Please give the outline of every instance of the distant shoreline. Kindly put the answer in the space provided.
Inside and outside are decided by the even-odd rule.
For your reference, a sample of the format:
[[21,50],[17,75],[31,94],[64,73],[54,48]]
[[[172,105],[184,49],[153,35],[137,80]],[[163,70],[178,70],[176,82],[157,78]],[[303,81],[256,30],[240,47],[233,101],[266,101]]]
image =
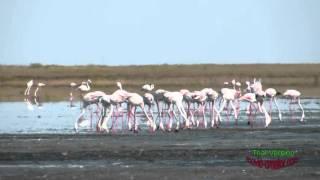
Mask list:
[[121,81],[125,89],[131,91],[140,93],[141,86],[146,83],[154,83],[156,89],[160,88],[170,90],[179,90],[183,88],[194,90],[210,87],[218,91],[222,86],[224,81],[230,81],[234,78],[239,81],[244,85],[246,80],[252,80],[254,77],[263,79],[263,88],[273,87],[282,92],[287,89],[296,89],[302,92],[302,97],[320,97],[320,63],[296,64],[213,64],[175,65],[161,64],[163,65],[148,65],[116,66],[84,65],[76,66],[44,65],[35,63],[28,66],[18,65],[0,65],[0,101],[19,101],[23,100],[23,93],[26,87],[26,82],[32,79],[38,82],[43,82],[48,85],[43,88],[42,95],[43,100],[48,101],[56,101],[67,100],[70,90],[70,82],[80,83],[88,79],[93,80],[93,90],[101,90],[111,94],[116,88],[115,81]]

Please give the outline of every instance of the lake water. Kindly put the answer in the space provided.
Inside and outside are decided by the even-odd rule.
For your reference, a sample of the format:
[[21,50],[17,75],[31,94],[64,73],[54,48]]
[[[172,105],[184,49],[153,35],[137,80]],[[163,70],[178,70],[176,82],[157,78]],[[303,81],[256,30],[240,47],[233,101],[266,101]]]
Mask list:
[[[0,102],[0,133],[74,133],[74,123],[80,113],[79,103],[76,102],[77,107],[70,108],[69,102],[44,102],[39,106],[24,101],[20,102]],[[280,109],[283,113],[283,120],[281,123],[277,117],[277,111],[273,106],[272,121],[270,128],[287,127],[309,127],[320,126],[320,99],[302,99],[301,102],[305,111],[305,123],[298,123],[301,116],[301,112],[297,104],[292,105],[292,112],[289,111],[289,107],[288,100],[281,99],[278,101]],[[229,121],[223,112],[222,117],[222,128],[233,128],[237,127],[244,128],[251,128],[247,124],[248,118],[245,111],[247,103],[242,103],[240,108],[241,110],[237,126],[236,126],[231,115]],[[115,129],[126,129],[126,114],[123,118],[113,119],[116,124]],[[254,127],[263,127],[264,118],[263,114],[256,116]],[[94,127],[98,117],[93,113],[87,112],[85,117],[89,120],[92,116],[93,122],[92,127]],[[89,123],[87,127],[82,128],[80,132],[85,133],[94,133],[96,128],[91,128]],[[142,120],[144,117],[139,112],[138,119]],[[142,130],[146,126],[145,120],[142,122]],[[267,110],[269,107],[268,101],[266,102]],[[156,112],[153,116],[156,117]]]

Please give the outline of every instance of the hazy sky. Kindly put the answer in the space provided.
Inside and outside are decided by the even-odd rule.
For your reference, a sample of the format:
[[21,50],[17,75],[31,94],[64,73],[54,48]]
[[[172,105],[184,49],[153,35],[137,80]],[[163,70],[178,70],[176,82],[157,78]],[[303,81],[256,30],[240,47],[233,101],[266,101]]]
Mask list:
[[278,63],[301,62],[320,62],[320,0],[0,0],[0,64],[27,64],[35,62],[46,64],[99,64],[114,65],[137,64],[158,64],[167,63],[171,64],[192,63]]

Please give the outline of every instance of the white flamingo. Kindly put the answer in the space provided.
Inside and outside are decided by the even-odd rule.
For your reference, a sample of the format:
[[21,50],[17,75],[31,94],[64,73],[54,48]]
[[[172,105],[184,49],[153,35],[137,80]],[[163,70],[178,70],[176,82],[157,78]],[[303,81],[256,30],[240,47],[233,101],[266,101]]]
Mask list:
[[282,117],[281,112],[278,106],[277,100],[276,99],[276,95],[280,94],[273,88],[269,88],[265,90],[266,96],[271,99],[269,100],[270,106],[270,115],[272,112],[271,113],[272,107],[272,101],[274,102],[276,107],[278,111],[278,115],[280,122],[282,119]]
[[107,133],[109,133],[111,128],[108,128],[107,125],[112,115],[113,111],[113,106],[111,102],[111,96],[109,95],[102,95],[99,99],[99,103],[101,104],[103,109],[102,108],[102,113],[101,117],[98,122],[97,127],[97,131],[106,130]]
[[[91,89],[90,84],[93,82],[89,79],[86,81],[81,83],[81,84],[78,88],[78,89],[80,92],[80,100],[82,97],[84,92],[85,93],[86,93],[90,91]],[[80,103],[80,109],[82,108],[81,104],[81,100]]]
[[161,112],[162,110],[160,106],[162,101],[163,103],[164,101],[164,93],[168,92],[167,91],[163,89],[157,89],[153,94],[157,109],[159,121],[162,122],[162,112]]
[[71,107],[75,106],[73,104],[74,97],[73,96],[73,92],[75,88],[77,85],[75,82],[71,82],[70,85],[71,88],[70,93],[70,98],[69,99],[70,103],[70,107]]
[[25,96],[29,96],[31,87],[33,86],[34,82],[35,81],[31,80],[27,82],[27,87],[24,93]]
[[217,124],[215,116],[216,116],[218,120],[219,119],[221,118],[220,115],[219,110],[216,108],[215,103],[217,99],[219,96],[219,95],[216,91],[211,88],[205,88],[201,90],[201,91],[207,95],[207,101],[209,102],[209,106],[212,106],[209,108],[211,111],[211,127],[217,126]]
[[[205,129],[206,127],[207,129],[207,120],[205,118],[205,107],[207,99],[207,95],[205,91],[194,91],[192,97],[193,101],[198,104],[198,110],[196,110],[200,113],[201,113],[203,120]],[[197,118],[196,122],[196,126],[199,127],[200,123],[199,119]]]
[[194,118],[193,111],[191,109],[191,105],[194,104],[194,99],[192,98],[193,94],[192,92],[191,92],[187,89],[181,89],[180,92],[183,96],[183,100],[187,105],[187,116],[188,120],[189,118],[191,119],[191,123],[194,125],[196,124]]
[[37,94],[41,87],[45,86],[46,84],[39,82],[37,85],[37,87],[34,93],[34,97],[37,98]]
[[282,94],[285,96],[290,98],[291,99],[291,103],[295,101],[297,101],[298,104],[302,112],[302,115],[300,121],[302,122],[304,121],[305,113],[304,115],[304,110],[300,102],[300,98],[301,94],[298,90],[290,89],[291,90],[287,90]]
[[[225,109],[223,108],[228,108],[229,103],[230,104],[233,110],[234,116],[236,120],[238,118],[236,109],[233,102],[234,102],[236,98],[237,92],[235,89],[226,88],[222,88],[221,90],[222,98],[222,105],[221,105],[218,113],[221,114],[221,112]],[[227,114],[228,116],[228,113]]]
[[143,96],[144,104],[148,106],[148,111],[151,115],[152,119],[154,119],[153,114],[152,107],[154,104],[154,96],[150,93],[145,93]]
[[92,84],[92,82],[89,78],[87,81],[81,83],[81,85],[77,88],[79,89],[81,93],[87,92],[91,90],[90,84]]
[[[180,123],[179,119],[177,119],[174,109],[174,106],[175,104],[180,114],[183,118],[186,124],[186,128],[190,128],[190,123],[186,113],[183,106],[183,95],[179,92],[168,92],[168,91],[163,94],[165,103],[169,106],[168,113],[170,117],[169,126],[169,131],[170,131],[172,127],[172,123],[173,115],[176,119],[176,129],[174,130],[178,131],[180,127]],[[161,129],[164,129],[163,123],[161,120],[160,125]]]
[[142,90],[147,92],[151,92],[154,88],[154,84],[146,84],[142,86]]
[[[264,104],[261,104],[257,98],[256,94],[254,93],[247,93],[245,94],[241,97],[239,99],[240,101],[244,100],[250,103],[251,104],[257,104],[261,110],[262,114],[263,112],[265,116],[265,127],[268,127],[271,122],[271,118],[267,111],[266,112],[266,107],[265,109]],[[252,126],[252,123],[251,124]]]

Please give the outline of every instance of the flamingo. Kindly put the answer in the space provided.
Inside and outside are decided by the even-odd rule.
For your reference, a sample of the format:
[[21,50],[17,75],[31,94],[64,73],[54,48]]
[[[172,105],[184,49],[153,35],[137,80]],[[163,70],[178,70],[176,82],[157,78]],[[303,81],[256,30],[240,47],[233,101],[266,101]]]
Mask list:
[[276,99],[276,95],[277,95],[281,94],[278,92],[273,88],[269,88],[265,90],[266,96],[271,99],[269,100],[270,106],[270,113],[271,115],[272,107],[272,101],[274,102],[276,107],[278,111],[278,115],[280,122],[282,119],[282,117],[281,112],[278,106],[277,100]]
[[152,105],[154,105],[154,96],[150,93],[145,93],[143,96],[144,104],[148,106],[148,111],[151,115],[151,116],[153,120],[153,116]]
[[[169,92],[163,89],[157,89],[153,94],[154,98],[157,108],[158,113],[158,117],[160,121],[161,122],[163,122],[162,121],[161,114],[162,116],[160,105],[161,102],[164,102],[164,93]],[[161,125],[161,123],[159,124]]]
[[34,83],[34,82],[35,81],[31,80],[27,82],[27,87],[24,93],[25,96],[29,96],[30,90]]
[[[198,110],[196,110],[200,113],[201,113],[204,123],[204,127],[207,128],[207,122],[205,118],[205,106],[207,99],[207,93],[206,95],[205,91],[194,91],[192,97],[192,98],[198,105]],[[196,124],[196,125],[198,128],[200,123],[199,119],[197,119]]]
[[154,88],[154,84],[146,84],[142,86],[142,90],[147,92],[151,92]]
[[81,85],[77,88],[79,89],[81,93],[87,92],[91,90],[90,84],[92,84],[92,82],[89,78],[87,81],[81,83]]
[[[170,117],[169,127],[169,131],[171,131],[172,125],[172,119],[174,115],[177,121],[175,131],[178,131],[180,127],[180,122],[176,117],[173,106],[176,105],[179,112],[183,118],[186,123],[186,127],[189,128],[190,128],[190,124],[189,119],[188,119],[182,103],[183,99],[183,95],[179,92],[170,92],[168,91],[163,94],[165,103],[169,106],[168,113]],[[164,129],[162,121],[161,120],[160,125],[161,129]],[[172,114],[169,113],[171,112]]]
[[73,92],[75,88],[77,85],[75,82],[71,82],[70,85],[71,88],[69,102],[70,100],[70,107],[71,107],[75,106],[73,104],[74,97],[73,96]]
[[[109,95],[101,95],[103,96],[99,97],[99,102],[102,106],[103,107],[102,112],[101,118],[99,120],[97,125],[97,129],[100,131],[102,130],[106,130],[107,133],[109,133],[111,128],[108,128],[107,125],[109,120],[112,115],[113,111],[113,106],[111,102],[111,96]],[[109,113],[106,112],[109,111]]]
[[217,108],[216,109],[215,103],[219,95],[216,91],[211,88],[203,88],[205,89],[200,90],[207,95],[207,100],[209,103],[209,107],[211,104],[211,107],[209,108],[211,111],[211,127],[217,126],[216,125],[216,121],[215,116],[217,115],[218,120],[220,118],[220,114]]
[[291,101],[291,103],[295,101],[297,101],[298,104],[302,112],[302,116],[301,117],[300,122],[303,122],[304,121],[305,113],[304,115],[304,110],[300,102],[300,98],[301,94],[298,90],[290,89],[288,90],[286,90],[283,94],[285,97],[289,97]]
[[37,85],[37,87],[34,93],[34,97],[37,98],[37,94],[41,87],[45,86],[46,84],[39,82]]
[[260,110],[261,108],[261,112],[264,113],[265,117],[265,127],[268,127],[271,122],[271,118],[267,111],[266,110],[264,106],[265,105],[258,101],[261,101],[261,99],[257,99],[257,95],[254,93],[247,93],[245,94],[239,98],[240,101],[244,100],[250,103],[250,105],[253,104],[258,104],[259,108]]
[[251,85],[250,81],[246,81],[245,84],[246,82],[247,87],[245,91],[247,92],[245,93],[252,93]]
[[[86,93],[90,91],[91,89],[90,84],[93,82],[89,79],[86,81],[81,83],[81,84],[78,88],[78,89],[80,92],[80,100],[82,97],[84,92],[85,93]],[[80,103],[80,108],[82,108],[81,105],[81,100]]]
[[[220,106],[220,110],[218,112],[220,115],[221,113],[226,106],[227,109],[229,104],[230,104],[233,110],[235,119],[237,119],[238,118],[237,113],[237,112],[233,103],[236,97],[237,93],[238,92],[234,89],[227,88],[223,88],[221,89],[222,99],[222,105]],[[227,111],[227,116],[228,114],[228,109]]]
[[82,119],[87,107],[92,104],[96,104],[98,107],[99,100],[100,102],[100,97],[107,95],[104,92],[100,91],[92,91],[94,92],[90,92],[84,95],[82,99],[83,105],[82,111],[81,112],[74,125],[74,128],[77,133],[79,126],[83,126],[84,123],[85,125],[84,119]]
[[[136,122],[136,108],[139,107],[140,107],[146,117],[148,121],[148,123],[152,128],[153,131],[155,131],[157,127],[153,120],[149,117],[145,110],[144,106],[144,102],[143,99],[139,94],[135,93],[129,93],[127,94],[128,98],[128,107],[130,107],[130,114],[132,114],[134,119],[134,123],[135,127],[134,128],[134,132],[137,132],[138,130],[138,128],[139,124],[137,120]],[[130,118],[129,121],[129,127],[130,131],[132,129],[130,121]]]
[[193,93],[191,92],[187,89],[181,89],[180,92],[183,96],[183,100],[187,105],[187,118],[191,118],[191,123],[194,124],[195,124],[194,117],[193,113],[191,109],[191,104],[195,103],[194,102],[194,101],[193,97],[192,99]]
[[[111,94],[110,99],[111,103],[116,107],[115,116],[115,121],[120,115],[121,114],[123,116],[121,104],[128,100],[128,92],[122,88],[122,86],[121,82],[117,82],[116,84],[118,88],[116,91]],[[129,108],[130,107],[127,107],[128,111],[128,116],[130,115]]]

